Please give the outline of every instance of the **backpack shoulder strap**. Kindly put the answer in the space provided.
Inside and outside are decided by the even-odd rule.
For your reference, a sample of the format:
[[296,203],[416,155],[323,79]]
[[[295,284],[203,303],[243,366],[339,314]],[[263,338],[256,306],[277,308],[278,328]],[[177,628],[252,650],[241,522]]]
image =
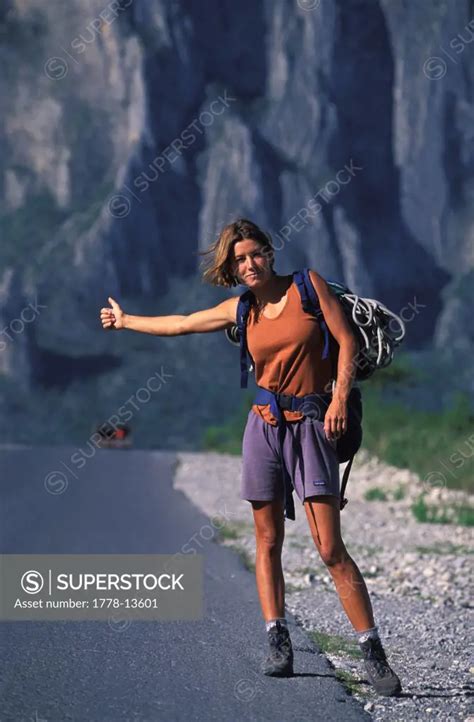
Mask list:
[[241,379],[240,388],[247,388],[248,382],[248,357],[253,362],[247,347],[247,336],[246,332],[247,322],[251,304],[252,304],[253,295],[251,291],[249,289],[240,296],[237,308],[237,318],[236,320],[239,333],[240,355],[240,361]]
[[340,497],[340,510],[342,511],[347,503],[348,503],[348,499],[344,496],[351,469],[355,454],[353,454],[345,468],[341,484]]
[[293,273],[293,278],[298,288],[302,303],[303,310],[317,317],[324,336],[324,347],[322,355],[322,359],[326,359],[329,354],[329,333],[320,305],[319,299],[309,274],[309,267]]

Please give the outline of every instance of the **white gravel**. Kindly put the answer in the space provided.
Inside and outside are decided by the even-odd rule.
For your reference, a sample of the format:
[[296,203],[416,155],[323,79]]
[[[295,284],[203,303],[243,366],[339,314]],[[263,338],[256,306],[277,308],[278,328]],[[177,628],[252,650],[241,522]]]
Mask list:
[[[375,619],[390,662],[402,680],[403,694],[397,698],[378,697],[367,682],[361,660],[343,652],[325,654],[335,667],[350,673],[355,679],[356,695],[374,720],[405,722],[430,719],[474,721],[474,709],[469,704],[473,691],[474,662],[470,653],[472,646],[472,556],[474,549],[472,528],[449,524],[418,523],[409,507],[421,491],[427,492],[429,501],[445,504],[468,502],[464,494],[436,487],[431,488],[410,471],[388,466],[361,450],[356,457],[346,492],[349,502],[341,514],[342,535],[349,552],[363,573],[371,597]],[[302,505],[294,493],[297,520],[285,522],[285,540],[282,559],[287,589],[286,608],[305,630],[343,637],[357,649],[355,633],[341,605],[332,580],[314,545]],[[225,526],[219,542],[236,549],[253,562],[256,555],[251,505],[239,498],[241,466],[241,457],[211,452],[179,452],[174,487],[183,491],[208,517],[215,517],[215,526]],[[366,501],[363,493],[376,487],[385,491],[388,501]]]

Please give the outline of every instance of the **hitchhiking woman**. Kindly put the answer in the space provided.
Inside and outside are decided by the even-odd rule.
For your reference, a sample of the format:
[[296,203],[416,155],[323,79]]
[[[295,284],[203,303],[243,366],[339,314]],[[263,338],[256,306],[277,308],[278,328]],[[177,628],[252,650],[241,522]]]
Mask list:
[[[309,271],[327,327],[338,348],[337,369],[333,374],[332,354],[323,358],[321,326],[315,316],[303,310],[300,297],[292,276],[278,275],[274,269],[274,251],[270,237],[251,221],[241,218],[223,228],[217,240],[203,255],[208,257],[203,279],[214,285],[230,288],[241,284],[253,293],[246,329],[248,350],[254,362],[255,380],[259,388],[290,397],[319,394],[332,387],[332,396],[323,419],[282,407],[279,423],[272,403],[254,403],[249,411],[243,438],[241,498],[251,502],[256,538],[256,584],[269,641],[269,653],[262,666],[262,673],[272,676],[293,676],[293,652],[285,612],[285,586],[281,560],[286,510],[289,502],[284,480],[286,473],[303,506],[315,545],[334,582],[342,606],[357,635],[369,681],[380,695],[392,696],[401,692],[400,680],[390,667],[375,624],[370,598],[361,572],[345,548],[340,529],[339,464],[335,449],[337,440],[347,431],[348,411],[347,399],[353,382],[357,343],[339,302],[323,278],[315,271]],[[185,315],[146,317],[125,314],[115,300],[109,296],[110,308],[102,308],[100,313],[103,329],[126,329],[166,336],[217,331],[235,326],[239,296],[232,296],[214,307]],[[283,441],[277,434],[284,429]]]

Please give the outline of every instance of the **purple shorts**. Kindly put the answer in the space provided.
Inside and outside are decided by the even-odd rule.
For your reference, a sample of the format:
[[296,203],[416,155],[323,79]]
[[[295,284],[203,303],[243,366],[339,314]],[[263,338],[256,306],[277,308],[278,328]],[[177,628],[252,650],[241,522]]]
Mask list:
[[[340,497],[339,463],[335,449],[336,441],[330,441],[326,438],[323,421],[307,418],[306,420],[290,421],[285,424],[283,443],[283,459],[295,491],[302,503],[306,498],[319,494],[328,494]],[[241,498],[247,500],[273,500],[284,495],[284,479],[282,471],[278,438],[278,427],[267,423],[251,409],[249,412],[242,443],[242,463]],[[297,454],[299,446],[302,452]]]

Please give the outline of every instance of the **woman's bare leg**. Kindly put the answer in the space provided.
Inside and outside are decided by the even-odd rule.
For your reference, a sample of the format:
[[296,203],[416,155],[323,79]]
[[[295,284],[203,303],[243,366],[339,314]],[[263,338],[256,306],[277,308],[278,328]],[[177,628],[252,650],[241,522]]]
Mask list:
[[341,536],[339,498],[328,495],[316,495],[305,500],[304,505],[312,536],[321,557],[333,579],[342,605],[348,617],[356,632],[364,631],[375,626],[372,607],[366,584],[358,567],[347,551]]
[[282,568],[281,558],[284,535],[284,509],[282,500],[274,501],[252,501],[256,539],[256,583],[263,615],[265,621],[285,616],[285,586]]

